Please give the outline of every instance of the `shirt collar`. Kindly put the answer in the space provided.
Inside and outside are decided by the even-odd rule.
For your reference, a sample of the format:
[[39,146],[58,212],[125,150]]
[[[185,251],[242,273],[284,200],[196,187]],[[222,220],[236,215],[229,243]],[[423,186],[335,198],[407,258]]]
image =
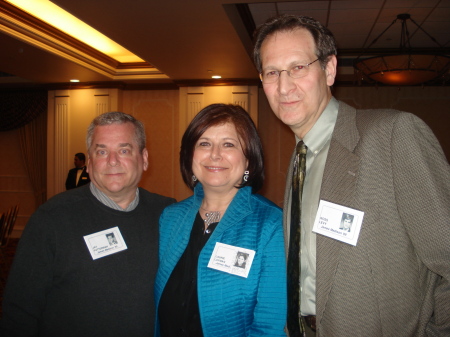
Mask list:
[[108,207],[116,210],[125,212],[129,212],[133,210],[138,206],[139,202],[139,190],[140,189],[136,188],[136,195],[134,200],[130,203],[126,209],[124,209],[112,200],[104,193],[99,189],[91,182],[89,185],[90,185],[90,190],[95,197],[103,204]]
[[[338,113],[339,103],[333,96],[329,103],[316,122],[309,132],[305,136],[303,139],[304,143],[313,154],[317,154],[324,147],[331,137],[333,132],[337,117]],[[296,136],[297,143],[299,140]]]

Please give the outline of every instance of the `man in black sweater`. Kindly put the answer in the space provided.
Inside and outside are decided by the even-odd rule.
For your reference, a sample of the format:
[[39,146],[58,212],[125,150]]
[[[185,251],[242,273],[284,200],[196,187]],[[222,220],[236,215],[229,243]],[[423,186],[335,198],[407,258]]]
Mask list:
[[129,115],[118,112],[102,114],[89,125],[87,138],[88,158],[87,168],[91,178],[91,184],[59,194],[40,207],[32,216],[22,236],[4,294],[3,307],[3,318],[0,325],[0,336],[97,336],[105,334],[109,336],[153,336],[154,322],[153,284],[157,266],[158,244],[158,222],[161,211],[176,200],[151,193],[137,187],[143,172],[148,168],[148,153],[145,147],[145,132],[142,123]]

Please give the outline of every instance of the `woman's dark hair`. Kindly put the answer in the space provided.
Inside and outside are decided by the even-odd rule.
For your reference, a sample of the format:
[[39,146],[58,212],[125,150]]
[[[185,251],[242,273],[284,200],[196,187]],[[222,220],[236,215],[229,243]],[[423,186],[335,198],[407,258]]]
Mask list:
[[254,123],[248,113],[240,105],[224,104],[213,104],[206,107],[199,112],[190,123],[183,136],[181,144],[180,157],[180,169],[183,180],[187,186],[193,190],[197,182],[192,180],[193,172],[192,168],[193,156],[196,144],[199,139],[209,127],[230,123],[235,126],[244,155],[248,161],[247,169],[249,173],[247,181],[243,181],[235,188],[240,188],[246,186],[251,186],[253,194],[262,187],[264,179],[264,165],[262,145]]
[[324,26],[318,21],[310,17],[305,16],[285,15],[281,15],[269,19],[263,24],[258,27],[254,34],[254,42],[253,59],[256,67],[259,73],[262,73],[261,47],[266,38],[277,32],[284,31],[292,31],[299,28],[305,29],[310,32],[314,40],[316,48],[315,53],[321,64],[322,69],[325,69],[331,55],[336,55],[337,53],[336,43],[333,35],[329,29]]

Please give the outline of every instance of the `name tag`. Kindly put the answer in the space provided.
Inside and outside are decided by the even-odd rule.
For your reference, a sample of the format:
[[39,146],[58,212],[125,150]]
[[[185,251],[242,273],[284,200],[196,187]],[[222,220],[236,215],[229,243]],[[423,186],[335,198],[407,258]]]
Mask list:
[[320,201],[316,217],[312,231],[316,233],[321,234],[336,240],[356,246],[359,236],[364,215],[364,212],[322,200]]
[[88,235],[84,236],[84,239],[89,250],[93,260],[107,256],[127,249],[127,246],[118,227],[115,227]]
[[208,267],[214,269],[222,271],[231,274],[247,278],[252,264],[255,253],[255,251],[253,250],[243,248],[229,245],[217,242],[214,249],[208,264]]

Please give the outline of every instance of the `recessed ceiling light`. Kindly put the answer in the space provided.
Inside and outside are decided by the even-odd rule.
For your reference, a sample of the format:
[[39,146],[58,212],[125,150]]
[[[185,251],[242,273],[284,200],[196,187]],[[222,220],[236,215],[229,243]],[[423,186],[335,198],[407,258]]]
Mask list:
[[212,78],[215,79],[219,79],[222,77],[219,75],[213,75]]
[[71,79],[70,82],[80,82],[80,80],[76,79]]

